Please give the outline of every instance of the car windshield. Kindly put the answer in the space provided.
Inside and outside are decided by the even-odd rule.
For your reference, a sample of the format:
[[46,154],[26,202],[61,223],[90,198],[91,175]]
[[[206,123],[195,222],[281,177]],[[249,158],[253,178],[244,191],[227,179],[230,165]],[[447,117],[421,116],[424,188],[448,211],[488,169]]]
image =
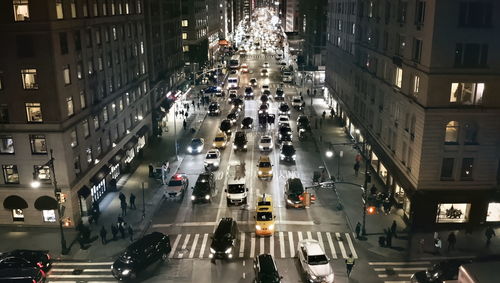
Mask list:
[[271,138],[262,138],[261,141],[261,143],[271,143]]
[[182,184],[182,180],[170,180],[168,184],[168,186],[181,186]]
[[309,265],[319,265],[328,264],[328,260],[326,256],[324,255],[316,255],[312,256],[308,256],[308,258],[307,260]]
[[245,188],[244,185],[231,185],[229,186],[228,187],[228,193],[236,194],[237,193],[243,193],[245,192]]
[[271,167],[271,163],[269,162],[260,162],[259,165],[259,167]]
[[206,157],[208,159],[216,159],[217,158],[217,154],[213,153],[208,153]]
[[280,110],[283,111],[288,111],[289,110],[289,106],[286,104],[281,104],[280,106]]
[[202,143],[203,142],[199,139],[193,139],[192,141],[192,145],[201,145]]
[[246,88],[245,91],[247,93],[251,93],[252,91],[252,89],[250,88]]
[[290,145],[284,145],[282,150],[283,152],[283,153],[287,154],[291,154],[295,153],[294,147]]
[[291,132],[291,128],[289,127],[284,126],[279,129],[280,134],[286,134],[290,132]]
[[300,103],[301,101],[301,99],[300,98],[297,98],[293,99],[293,102],[295,102],[298,103],[296,102]]
[[224,137],[216,137],[214,140],[217,142],[222,141],[224,141]]
[[256,220],[259,221],[267,221],[272,220],[272,213],[270,212],[257,212]]

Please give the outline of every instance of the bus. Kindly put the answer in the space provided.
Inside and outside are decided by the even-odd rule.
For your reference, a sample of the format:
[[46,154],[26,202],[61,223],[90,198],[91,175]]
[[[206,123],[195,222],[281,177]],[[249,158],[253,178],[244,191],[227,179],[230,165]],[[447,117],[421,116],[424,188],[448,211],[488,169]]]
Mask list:
[[239,60],[239,56],[237,55],[235,55],[230,59],[229,64],[229,68],[232,69],[239,69],[240,65]]

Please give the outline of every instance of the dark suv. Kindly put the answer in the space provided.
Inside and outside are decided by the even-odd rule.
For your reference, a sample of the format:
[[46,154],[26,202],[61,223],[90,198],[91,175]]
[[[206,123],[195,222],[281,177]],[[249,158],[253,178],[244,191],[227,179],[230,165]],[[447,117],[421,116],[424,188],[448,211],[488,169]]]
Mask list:
[[255,275],[255,283],[279,283],[283,277],[280,275],[277,269],[276,264],[273,258],[270,254],[262,254],[257,256],[254,260],[254,266],[253,264]]
[[171,251],[170,238],[166,235],[159,232],[153,232],[153,233],[146,235],[129,246],[126,249],[114,263],[111,267],[111,270],[114,277],[119,280],[135,279],[138,273],[142,271],[155,262],[159,260],[163,261],[167,260],[168,256]]
[[286,183],[285,186],[284,192],[284,196],[286,203],[286,208],[294,207],[295,208],[304,207],[303,198],[304,188],[302,183],[300,179],[298,178],[289,178]]
[[209,105],[208,109],[209,113],[207,113],[211,116],[213,115],[215,116],[220,114],[220,107],[219,103],[215,102],[213,102]]
[[212,242],[210,248],[210,258],[226,258],[231,259],[236,253],[236,242],[239,234],[238,227],[236,221],[231,218],[222,218],[219,223],[214,233],[212,238]]
[[253,90],[252,87],[246,87],[245,90],[245,98],[253,98],[254,96]]
[[247,138],[245,132],[241,131],[237,131],[235,134],[235,137],[233,145],[233,149],[236,151],[240,150],[243,151],[247,151]]
[[296,152],[292,143],[290,142],[284,142],[281,146],[280,156],[280,160],[283,161],[291,162],[295,162],[296,156]]
[[192,189],[193,190],[191,198],[193,204],[196,202],[211,202],[212,197],[215,192],[215,181],[214,174],[210,172],[205,172],[199,175],[195,185]]

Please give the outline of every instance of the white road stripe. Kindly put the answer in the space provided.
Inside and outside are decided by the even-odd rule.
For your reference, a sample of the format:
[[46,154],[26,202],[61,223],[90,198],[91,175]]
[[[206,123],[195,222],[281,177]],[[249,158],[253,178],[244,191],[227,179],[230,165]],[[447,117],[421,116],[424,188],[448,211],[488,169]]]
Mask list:
[[290,257],[294,257],[295,255],[294,247],[293,234],[292,232],[288,232],[288,236],[290,251]]
[[279,233],[279,237],[280,251],[281,258],[285,258],[285,251],[284,240],[284,236],[283,232],[280,231]]
[[88,266],[105,265],[111,265],[115,262],[54,262],[53,261],[52,266]]
[[374,270],[378,272],[381,271],[385,271],[389,269],[389,270],[394,271],[414,271],[427,270],[427,268],[425,267],[391,267],[389,268],[374,268]]
[[[54,272],[71,272],[75,270],[75,268],[53,268],[49,271]],[[107,268],[105,269],[83,269],[83,272],[87,273],[88,272],[110,272],[111,268]]]
[[209,234],[205,233],[203,238],[201,247],[199,255],[200,260],[202,258],[203,258],[204,253],[205,249],[208,236],[208,235]]
[[188,257],[191,258],[195,257],[194,256],[195,251],[197,243],[199,238],[199,234],[195,234],[195,235],[192,246],[191,245],[191,249]]
[[274,235],[271,235],[270,240],[270,253],[272,256],[273,258],[274,256]]
[[313,221],[297,221],[281,220],[282,221],[277,221],[277,224],[284,225],[315,225]]
[[264,254],[265,252],[265,247],[264,238],[262,237],[260,237],[259,250],[259,254]]
[[216,225],[217,222],[186,222],[184,223],[177,223],[159,224],[155,224],[151,226],[154,228],[165,228],[179,226],[183,227],[186,226],[211,226]]
[[78,275],[68,274],[51,274],[49,278],[55,279],[58,278],[73,278],[77,279],[90,278],[114,278],[112,274],[99,274],[95,275],[91,274],[82,274]]
[[178,254],[178,258],[183,258],[184,252],[187,247],[187,245],[189,241],[191,234],[187,234],[184,241],[182,246],[181,247],[181,251],[183,251]]
[[369,262],[369,265],[414,265],[427,264],[431,264],[431,262],[429,261],[411,261],[407,262]]
[[296,232],[298,233],[298,240],[299,242],[303,240],[302,232],[298,231],[300,232]]
[[309,240],[312,240],[313,238],[312,239],[312,235],[311,231],[307,231],[307,236]]
[[337,255],[335,249],[330,232],[326,232],[326,234],[329,245],[331,252],[332,258],[337,259]]
[[317,232],[318,241],[322,249],[325,250],[322,237],[321,234],[321,232]]
[[354,259],[357,259],[358,257],[353,244],[351,239],[349,233],[345,233],[349,248],[350,248],[351,254],[352,254]]
[[240,241],[240,245],[239,256],[240,258],[244,256],[244,252],[245,240],[245,233],[243,232],[241,232]]
[[337,238],[337,242],[339,246],[340,250],[342,254],[343,258],[347,258],[346,250],[345,250],[343,242],[341,240],[340,232],[339,234],[338,232],[336,233],[335,234]]
[[174,255],[178,244],[180,240],[181,236],[181,234],[178,234],[176,238],[172,247],[171,252],[169,256],[169,258],[173,258]]
[[251,237],[250,254],[250,258],[254,258],[255,256],[255,233],[251,233]]

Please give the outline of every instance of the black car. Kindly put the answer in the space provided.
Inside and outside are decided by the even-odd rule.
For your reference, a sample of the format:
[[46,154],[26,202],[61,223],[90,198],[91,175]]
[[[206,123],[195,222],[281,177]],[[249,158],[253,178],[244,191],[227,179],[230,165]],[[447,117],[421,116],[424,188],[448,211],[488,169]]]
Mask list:
[[164,261],[168,259],[168,256],[171,251],[170,238],[166,235],[159,232],[154,232],[144,236],[127,247],[126,249],[113,264],[111,267],[111,272],[116,279],[121,280],[135,279],[138,273],[145,270],[150,265],[159,260]]
[[11,283],[41,283],[45,282],[46,278],[45,272],[39,268],[33,267],[13,267],[11,268],[4,268],[0,269],[0,282]]
[[228,97],[228,101],[230,102],[234,99],[238,97],[237,93],[235,92],[230,92]]
[[277,269],[276,264],[271,254],[262,254],[257,256],[254,260],[254,266],[253,264],[255,275],[255,283],[280,283],[282,278],[279,273]]
[[285,103],[281,103],[278,109],[279,111],[278,115],[283,115],[290,116],[291,112],[289,105]]
[[295,162],[296,156],[296,152],[292,143],[290,142],[284,142],[281,146],[280,156],[280,160],[282,161]]
[[232,125],[238,120],[239,116],[239,111],[232,111],[227,115],[227,119],[231,122],[231,126]]
[[239,108],[239,109],[243,108],[244,104],[244,102],[241,98],[237,97],[235,98],[231,101],[232,109]]
[[252,98],[254,97],[254,93],[252,87],[246,87],[244,92],[245,94],[245,98]]
[[282,125],[284,126],[279,127],[278,134],[278,141],[279,143],[287,141],[291,141],[292,135],[292,133],[291,128],[286,125]]
[[204,89],[204,91],[205,94],[215,94],[219,96],[220,94],[221,96],[222,91],[220,87],[214,86],[210,86]]
[[9,262],[20,262],[22,266],[31,267],[36,267],[42,269],[45,273],[51,268],[52,264],[51,258],[47,250],[25,250],[17,249],[19,250],[14,250],[10,252],[2,254],[0,260],[0,266],[1,266]]
[[247,138],[245,132],[241,131],[237,131],[235,134],[235,138],[233,144],[233,149],[236,151],[240,150],[243,151],[247,151]]
[[204,172],[199,175],[194,187],[192,187],[192,194],[191,199],[193,204],[197,202],[211,202],[213,196],[215,192],[215,181],[214,174],[210,172]]
[[227,119],[224,119],[223,121],[222,119],[219,129],[222,131],[226,133],[226,135],[230,136],[232,132],[231,129],[232,124],[231,120]]
[[285,96],[284,92],[282,88],[278,88],[276,89],[275,100],[278,101],[283,101]]
[[260,98],[260,99],[263,104],[268,102],[269,101],[269,97],[267,96],[270,94],[262,94]]
[[226,258],[231,259],[237,253],[236,248],[236,242],[238,238],[239,233],[238,228],[236,221],[231,218],[222,218],[219,223],[214,233],[212,238],[212,242],[210,246],[210,258]]
[[260,114],[269,112],[268,111],[269,105],[266,103],[262,103],[259,108],[258,114],[259,113]]
[[440,283],[444,281],[451,280],[457,280],[459,271],[459,267],[464,264],[471,263],[473,260],[463,259],[464,260],[456,259],[446,260],[433,265],[431,268],[425,271],[419,271],[411,276],[411,283]]
[[209,106],[208,107],[208,114],[212,116],[213,115],[219,115],[220,113],[220,107],[219,103],[215,102],[211,102]]
[[310,131],[311,129],[310,122],[307,116],[303,115],[300,115],[297,119],[297,128],[298,132],[301,128],[302,129],[306,131]]
[[284,192],[284,196],[286,203],[286,208],[294,207],[296,208],[300,207],[304,207],[302,196],[304,192],[304,188],[302,183],[300,179],[298,178],[289,178],[286,183],[285,186]]
[[250,117],[245,117],[242,121],[241,128],[244,129],[251,129],[253,125],[253,119]]

